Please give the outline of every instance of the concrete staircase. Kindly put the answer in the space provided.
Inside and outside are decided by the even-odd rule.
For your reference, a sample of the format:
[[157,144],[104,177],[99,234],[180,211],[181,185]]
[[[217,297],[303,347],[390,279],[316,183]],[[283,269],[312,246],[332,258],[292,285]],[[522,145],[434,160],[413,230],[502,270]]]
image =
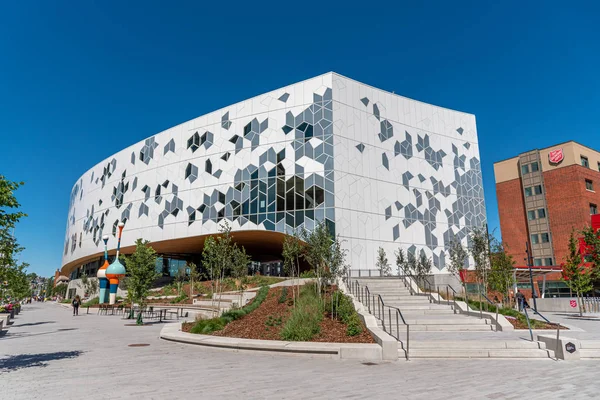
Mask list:
[[600,340],[580,340],[580,359],[600,359]]
[[[368,287],[370,293],[380,295],[385,305],[399,308],[406,322],[410,327],[410,341],[409,358],[463,358],[550,359],[554,357],[554,352],[546,349],[545,343],[533,342],[505,336],[502,332],[495,332],[494,322],[489,319],[464,315],[454,311],[452,305],[431,303],[426,295],[412,295],[399,278],[358,278],[359,285]],[[380,318],[378,307],[371,301],[371,313],[377,318],[378,326],[393,336],[399,339],[398,348],[400,358],[406,358],[406,326],[392,314],[390,324],[390,315],[386,308],[385,326]],[[598,341],[598,350],[590,350],[590,355],[597,354],[600,358],[600,341]]]
[[[399,308],[406,322],[410,327],[411,332],[424,331],[493,331],[492,321],[455,313],[451,305],[430,303],[428,296],[412,296],[402,281],[398,279],[373,278],[371,279],[359,279],[359,284],[367,286],[371,294],[379,294],[386,306],[391,306]],[[404,326],[397,327],[394,318],[390,327],[386,326],[385,330],[391,330],[392,334],[397,335],[396,329],[400,329],[400,334],[406,330]],[[378,319],[379,326],[383,328],[382,321]],[[371,312],[377,317],[375,310]]]

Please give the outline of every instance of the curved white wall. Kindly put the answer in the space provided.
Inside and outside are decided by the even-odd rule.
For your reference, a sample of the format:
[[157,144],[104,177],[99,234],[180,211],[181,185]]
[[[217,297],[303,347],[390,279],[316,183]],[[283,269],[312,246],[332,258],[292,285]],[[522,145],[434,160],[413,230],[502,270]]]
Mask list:
[[286,232],[295,227],[312,228],[316,222],[325,220],[344,239],[352,268],[373,268],[377,247],[385,247],[390,261],[397,246],[431,255],[439,271],[444,269],[444,246],[455,236],[465,241],[471,228],[486,223],[475,121],[474,116],[411,100],[356,82],[333,73],[329,73],[239,103],[184,123],[131,146],[101,162],[83,175],[74,186],[71,196],[62,265],[72,264],[102,250],[101,234],[110,234],[109,249],[117,247],[112,228],[119,220],[126,220],[122,246],[130,246],[139,237],[155,242],[215,233],[222,218],[227,219],[235,230],[268,230]]

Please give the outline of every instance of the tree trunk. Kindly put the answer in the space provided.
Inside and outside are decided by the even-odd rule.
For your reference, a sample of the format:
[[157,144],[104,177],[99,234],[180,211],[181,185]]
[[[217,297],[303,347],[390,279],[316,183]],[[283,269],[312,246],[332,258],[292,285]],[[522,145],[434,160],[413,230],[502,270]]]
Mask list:
[[582,299],[581,295],[579,291],[576,292],[579,305],[580,318],[581,316],[582,318],[584,310],[583,305]]

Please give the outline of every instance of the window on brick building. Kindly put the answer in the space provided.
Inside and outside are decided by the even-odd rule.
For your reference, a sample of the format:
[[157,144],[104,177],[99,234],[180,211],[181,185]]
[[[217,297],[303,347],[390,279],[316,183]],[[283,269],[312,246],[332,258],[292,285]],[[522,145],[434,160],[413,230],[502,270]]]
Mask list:
[[536,195],[538,195],[542,194],[542,187],[541,185],[538,185],[534,186],[534,194]]
[[600,172],[600,162],[598,162],[598,169]]
[[530,164],[531,170],[531,172],[537,172],[539,170],[539,166],[538,162],[534,162]]
[[552,266],[553,264],[553,259],[551,258],[545,258],[544,261],[544,265],[547,266]]
[[534,259],[534,266],[542,266],[542,259]]
[[585,181],[586,185],[586,189],[592,191],[594,190],[593,185],[593,181],[586,179]]
[[589,161],[587,157],[583,156],[581,156],[581,165],[584,167],[589,168]]
[[524,175],[529,173],[530,172],[529,169],[529,165],[527,164],[521,166],[521,174]]
[[535,210],[532,210],[527,212],[528,216],[528,220],[532,220],[536,219],[536,215]]
[[531,243],[534,244],[539,244],[539,235],[537,234],[532,234],[531,237]]
[[599,213],[598,212],[597,205],[595,204],[590,203],[590,213],[591,215],[595,215]]
[[528,197],[532,196],[533,195],[533,191],[532,187],[526,187],[525,190],[525,196]]
[[537,210],[538,218],[546,218],[546,212],[544,208],[542,208]]
[[541,236],[541,242],[544,243],[548,243],[550,241],[549,234],[550,233],[542,233]]

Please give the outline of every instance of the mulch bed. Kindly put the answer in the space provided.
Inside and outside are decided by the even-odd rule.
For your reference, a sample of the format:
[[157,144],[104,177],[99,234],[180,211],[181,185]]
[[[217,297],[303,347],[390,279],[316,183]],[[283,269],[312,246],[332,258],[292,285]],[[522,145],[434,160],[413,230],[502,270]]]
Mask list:
[[[280,333],[291,312],[293,305],[291,288],[288,288],[286,302],[278,303],[281,296],[282,288],[271,288],[264,302],[256,310],[240,319],[232,322],[226,326],[223,330],[211,333],[215,336],[270,340],[281,340]],[[333,320],[325,313],[321,326],[321,333],[313,338],[312,342],[357,343],[376,343],[365,327],[360,335],[353,336],[346,336],[347,325],[337,320]],[[182,323],[182,332],[189,332],[195,323]]]
[[[526,322],[521,321],[515,318],[512,318],[508,316],[505,316],[508,321],[513,325],[515,329],[524,329],[528,330],[529,328]],[[557,326],[553,324],[549,324],[544,322],[537,321],[535,327],[532,326],[532,330],[541,329],[556,330]],[[561,325],[559,330],[569,330],[566,326]]]

